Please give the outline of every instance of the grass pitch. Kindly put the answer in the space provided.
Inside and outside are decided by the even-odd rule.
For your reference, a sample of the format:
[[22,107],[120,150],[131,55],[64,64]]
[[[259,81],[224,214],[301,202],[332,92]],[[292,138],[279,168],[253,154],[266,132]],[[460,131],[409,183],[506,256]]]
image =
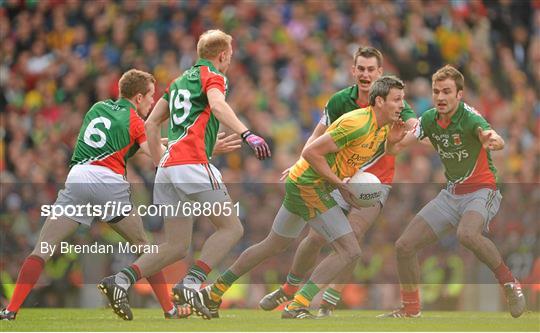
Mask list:
[[207,321],[194,316],[184,320],[165,320],[159,309],[133,309],[135,320],[127,322],[117,318],[110,309],[22,309],[14,322],[0,321],[0,331],[129,331],[133,332],[138,331],[240,331],[249,332],[272,331],[296,331],[300,332],[315,331],[461,331],[540,331],[540,312],[528,312],[516,320],[507,313],[496,312],[424,312],[422,318],[414,319],[378,319],[374,317],[381,311],[337,311],[333,317],[319,320],[281,320],[279,311],[267,312],[260,310],[221,310],[221,318]]

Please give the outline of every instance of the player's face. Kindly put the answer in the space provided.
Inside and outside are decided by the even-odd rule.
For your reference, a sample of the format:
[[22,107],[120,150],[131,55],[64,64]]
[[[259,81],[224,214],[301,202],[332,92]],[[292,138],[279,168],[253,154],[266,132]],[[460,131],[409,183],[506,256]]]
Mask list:
[[224,73],[226,73],[227,72],[231,62],[232,56],[232,48],[229,44],[229,46],[228,50],[227,50],[221,54],[220,59],[220,71]]
[[372,83],[376,80],[382,75],[383,69],[378,64],[376,57],[371,57],[367,58],[359,56],[356,61],[352,68],[352,74],[357,84],[358,84],[359,90],[365,93],[368,93]]
[[432,84],[432,97],[433,103],[439,113],[443,114],[447,114],[452,112],[457,109],[462,97],[463,91],[458,91],[454,80],[448,78],[444,80],[434,81]]
[[392,88],[386,98],[386,100],[380,97],[381,106],[392,123],[400,119],[401,113],[404,107],[404,90],[395,88]]
[[144,95],[140,94],[140,100],[139,105],[137,109],[142,118],[146,118],[150,112],[151,109],[154,103],[155,84],[151,83],[150,82],[148,92]]

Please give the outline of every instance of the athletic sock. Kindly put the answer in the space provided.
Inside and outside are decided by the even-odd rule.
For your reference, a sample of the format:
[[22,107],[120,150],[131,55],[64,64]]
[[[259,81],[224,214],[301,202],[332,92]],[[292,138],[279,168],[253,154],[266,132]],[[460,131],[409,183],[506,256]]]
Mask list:
[[325,307],[333,309],[336,308],[341,298],[341,292],[337,290],[332,288],[328,288],[324,293],[322,298],[323,300],[321,305],[325,306]]
[[216,282],[211,285],[210,292],[210,296],[215,302],[219,302],[224,294],[232,285],[239,277],[229,270],[226,270],[216,281]]
[[495,275],[495,276],[500,284],[503,285],[506,283],[515,281],[515,279],[512,273],[508,267],[503,262],[493,271]]
[[310,304],[312,300],[317,294],[320,290],[320,288],[310,280],[308,280],[301,290],[295,294],[293,301],[287,306],[288,309],[307,308]]
[[419,291],[417,288],[417,290],[409,292],[407,291],[401,290],[401,297],[403,306],[405,311],[412,314],[416,314],[416,313],[420,312],[420,300]]
[[298,290],[302,282],[302,278],[298,277],[292,273],[287,274],[286,282],[282,286],[283,291],[287,296],[292,297]]
[[19,273],[13,295],[9,304],[7,307],[7,310],[13,312],[17,312],[32,289],[36,283],[43,269],[45,263],[43,259],[37,256],[30,255],[24,261]]
[[141,277],[140,268],[139,270],[138,266],[134,264],[130,266],[123,269],[118,273],[115,276],[115,283],[117,284],[124,289],[127,290],[131,287],[132,284],[137,283],[135,282],[142,278]]
[[203,282],[207,279],[207,275],[211,272],[211,268],[204,262],[200,260],[197,260],[187,273],[182,282],[183,285],[187,287],[192,289],[199,290]]
[[153,290],[153,291],[157,298],[164,312],[168,312],[170,315],[175,308],[170,297],[168,286],[164,275],[162,271],[159,272],[147,278],[147,279]]

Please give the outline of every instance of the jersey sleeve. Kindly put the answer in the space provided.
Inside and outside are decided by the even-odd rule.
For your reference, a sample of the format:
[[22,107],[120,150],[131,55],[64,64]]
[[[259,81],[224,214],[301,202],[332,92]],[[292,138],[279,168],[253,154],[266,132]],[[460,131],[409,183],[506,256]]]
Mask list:
[[165,91],[162,97],[165,101],[169,102],[170,96],[170,91],[171,87],[174,82],[173,80],[168,86]]
[[204,84],[203,89],[204,93],[207,93],[210,89],[215,88],[216,88],[225,95],[226,93],[226,88],[227,84],[226,82],[226,78],[220,75],[209,72],[209,74],[205,81],[202,83]]
[[415,118],[417,118],[416,113],[406,101],[404,101],[404,108],[401,112],[401,119],[405,122],[410,119]]
[[343,112],[340,112],[339,107],[340,103],[338,101],[338,97],[335,95],[330,98],[325,107],[324,112],[326,120],[326,125],[328,126],[339,118],[339,117],[343,115]]
[[421,140],[428,136],[425,130],[426,128],[426,118],[422,117],[420,117],[419,120],[412,130],[415,137],[419,140]]
[[471,117],[472,128],[471,129],[473,133],[473,135],[476,135],[478,126],[479,127],[483,129],[481,130],[487,130],[491,129],[491,127],[487,121],[481,115],[477,114],[472,114]]
[[334,128],[327,132],[331,136],[333,140],[340,149],[348,145],[352,141],[359,139],[369,133],[370,124],[368,116],[363,120],[359,120],[351,118],[345,118],[340,120],[338,124]]

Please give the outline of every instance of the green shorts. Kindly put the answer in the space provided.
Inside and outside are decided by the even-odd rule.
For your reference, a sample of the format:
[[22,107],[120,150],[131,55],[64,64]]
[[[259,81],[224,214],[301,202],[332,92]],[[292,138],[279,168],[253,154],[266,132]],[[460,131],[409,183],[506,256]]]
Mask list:
[[288,176],[285,184],[286,192],[283,204],[287,210],[301,217],[306,221],[310,220],[332,208],[338,204],[330,194],[333,189],[325,184],[314,184],[306,185],[295,183]]

